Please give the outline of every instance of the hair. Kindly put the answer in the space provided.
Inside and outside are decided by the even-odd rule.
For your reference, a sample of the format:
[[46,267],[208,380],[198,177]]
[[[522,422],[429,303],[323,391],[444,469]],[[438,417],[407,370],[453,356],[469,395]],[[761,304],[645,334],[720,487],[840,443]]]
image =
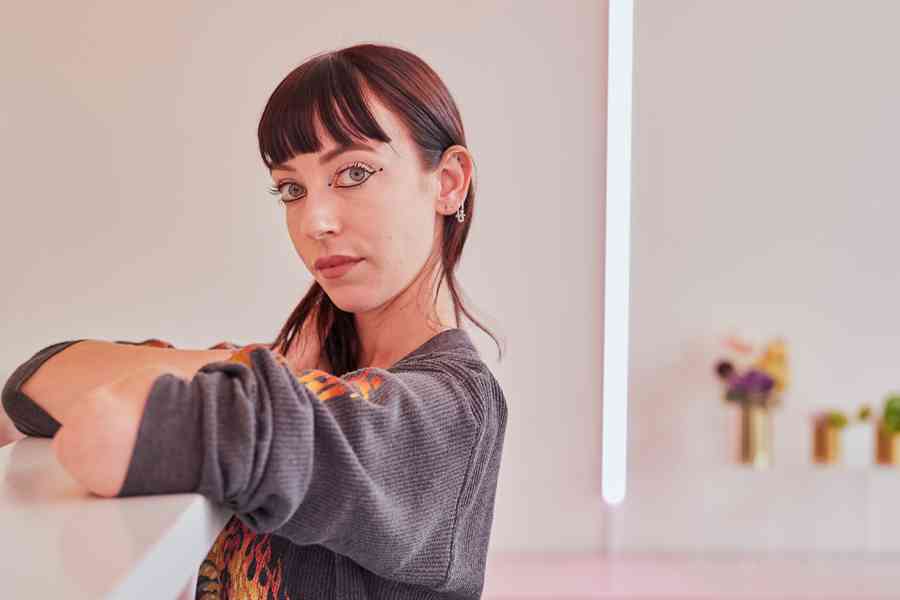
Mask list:
[[[300,153],[319,152],[322,147],[314,126],[316,118],[339,145],[348,145],[355,138],[391,142],[390,138],[375,119],[367,103],[367,93],[373,94],[404,124],[414,143],[423,169],[430,172],[437,168],[445,150],[454,145],[466,146],[465,133],[459,111],[450,93],[435,71],[416,55],[400,48],[371,44],[360,44],[313,56],[290,72],[273,91],[265,107],[258,126],[258,140],[263,161],[269,170]],[[361,345],[353,313],[341,310],[331,300],[318,282],[314,282],[281,329],[270,349],[286,354],[308,319],[314,319],[320,346],[333,372],[342,374],[359,368]],[[440,286],[445,280],[451,293],[457,326],[462,312],[497,342],[500,359],[502,351],[496,337],[471,315],[460,299],[455,274],[475,213],[475,181],[473,176],[465,200],[467,220],[459,224],[454,214],[444,216],[438,280],[433,301],[436,306]],[[430,259],[429,275],[433,274],[437,262]]]

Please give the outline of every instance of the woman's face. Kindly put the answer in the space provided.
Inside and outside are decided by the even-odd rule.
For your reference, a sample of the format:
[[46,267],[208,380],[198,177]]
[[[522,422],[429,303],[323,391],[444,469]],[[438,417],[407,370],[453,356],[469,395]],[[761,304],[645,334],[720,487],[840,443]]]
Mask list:
[[[315,128],[324,146],[320,152],[297,155],[271,172],[276,187],[280,188],[290,237],[300,258],[336,306],[347,312],[364,313],[378,308],[408,288],[416,279],[433,250],[442,215],[437,212],[440,183],[438,172],[428,174],[423,171],[413,143],[400,121],[376,99],[371,101],[374,116],[391,139],[391,144],[370,140],[356,147],[340,148],[319,122]],[[315,265],[317,260],[332,255],[345,255],[364,259],[342,275],[328,279]]]

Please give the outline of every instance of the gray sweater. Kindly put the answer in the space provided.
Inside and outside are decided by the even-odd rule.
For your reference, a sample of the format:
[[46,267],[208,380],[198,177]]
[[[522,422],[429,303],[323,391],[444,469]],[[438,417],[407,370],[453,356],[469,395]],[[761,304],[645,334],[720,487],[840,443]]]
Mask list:
[[[213,545],[198,572],[197,598],[386,599],[481,598],[507,415],[505,395],[463,329],[451,329],[436,335],[388,369],[364,368],[338,376],[316,370],[292,371],[277,354],[260,347],[238,351],[229,360],[205,364],[189,383],[168,373],[154,380],[141,421],[136,444],[120,496],[195,492],[236,511]],[[50,357],[82,339],[46,346],[12,373],[2,392],[3,406],[18,429],[27,435],[53,437],[60,424],[20,391],[22,384]]]

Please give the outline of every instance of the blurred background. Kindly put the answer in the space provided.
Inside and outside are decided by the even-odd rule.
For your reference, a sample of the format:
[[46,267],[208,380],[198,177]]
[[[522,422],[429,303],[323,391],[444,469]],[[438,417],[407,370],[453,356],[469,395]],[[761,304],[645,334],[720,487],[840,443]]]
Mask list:
[[[900,322],[897,318],[900,276],[896,243],[900,190],[895,168],[900,127],[900,79],[892,75],[900,45],[893,26],[900,18],[900,3],[883,1],[835,2],[640,1],[635,2],[634,163],[628,497],[612,545],[619,549],[883,552],[900,550],[900,526],[891,515],[900,497],[900,475],[893,469],[814,465],[812,416],[820,410],[840,410],[852,417],[865,403],[880,417],[885,397],[900,388]],[[753,344],[757,356],[770,339],[784,338],[791,379],[771,417],[771,468],[751,471],[735,467],[731,450],[738,435],[736,406],[725,404],[711,366],[719,356],[739,356],[722,342],[731,335]]]
[[[125,3],[104,1],[66,4],[38,2],[17,6],[0,25],[0,63],[6,84],[0,99],[0,161],[6,174],[0,226],[0,310],[7,337],[0,354],[2,379],[40,348],[64,339],[164,339],[184,348],[204,348],[221,340],[252,341],[273,337],[312,280],[294,252],[257,148],[256,125],[267,98],[282,77],[312,54],[366,41],[394,44],[419,54],[442,76],[458,103],[477,167],[479,208],[458,277],[476,315],[504,341],[502,362],[491,338],[467,322],[463,324],[505,390],[510,413],[492,531],[486,598],[667,597],[667,590],[691,590],[698,597],[775,597],[788,588],[817,598],[852,590],[860,597],[887,597],[892,571],[880,561],[900,550],[900,526],[890,515],[900,498],[900,474],[890,465],[849,465],[838,455],[826,464],[814,462],[813,416],[829,409],[853,416],[864,403],[880,418],[887,394],[899,390],[896,301],[900,288],[894,239],[900,213],[895,165],[900,128],[900,80],[894,75],[900,3],[885,1],[634,0],[632,202],[627,488],[624,503],[608,506],[600,496],[608,12],[606,1],[418,3]],[[767,465],[742,464],[740,405],[727,401],[714,365],[722,359],[751,362],[774,338],[785,341],[790,378],[763,427]],[[810,557],[856,560],[853,575]],[[21,437],[0,414],[0,443]]]

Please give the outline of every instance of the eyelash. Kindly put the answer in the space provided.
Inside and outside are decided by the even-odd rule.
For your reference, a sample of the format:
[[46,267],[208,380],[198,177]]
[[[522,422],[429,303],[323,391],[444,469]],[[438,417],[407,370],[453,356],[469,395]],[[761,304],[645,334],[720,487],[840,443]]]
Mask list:
[[[383,168],[379,169],[374,169],[369,164],[357,161],[344,166],[337,170],[329,186],[333,185],[342,173],[353,168],[362,168],[368,175],[365,179],[355,185],[347,186],[335,186],[346,189],[358,187],[365,183],[375,174],[383,170]],[[304,197],[300,197],[289,200],[283,200],[281,189],[283,186],[295,183],[290,181],[284,181],[277,185],[270,187],[269,192],[277,197],[276,202],[283,204],[289,204]]]

